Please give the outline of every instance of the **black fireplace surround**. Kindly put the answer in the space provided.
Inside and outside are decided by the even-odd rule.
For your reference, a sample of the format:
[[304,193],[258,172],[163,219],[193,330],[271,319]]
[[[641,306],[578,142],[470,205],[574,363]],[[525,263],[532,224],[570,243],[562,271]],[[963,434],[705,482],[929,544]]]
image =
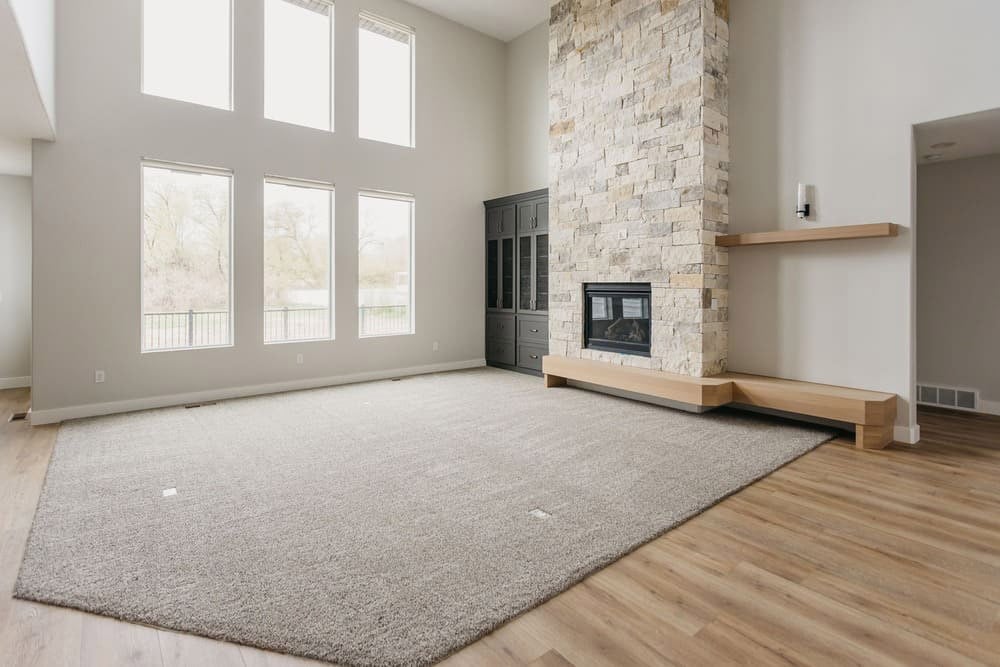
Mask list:
[[592,349],[650,357],[651,325],[650,315],[651,287],[649,283],[586,283],[584,287],[584,347]]

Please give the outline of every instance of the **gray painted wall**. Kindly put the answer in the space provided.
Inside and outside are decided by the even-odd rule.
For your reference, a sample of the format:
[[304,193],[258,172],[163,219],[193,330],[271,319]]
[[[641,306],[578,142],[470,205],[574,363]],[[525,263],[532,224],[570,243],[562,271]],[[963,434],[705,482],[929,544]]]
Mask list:
[[31,179],[23,176],[0,175],[0,388],[26,385],[31,371]]
[[[34,144],[35,308],[33,410],[39,410],[479,359],[484,358],[482,200],[503,194],[506,179],[504,121],[505,44],[397,0],[369,0],[363,8],[416,28],[416,148],[411,150],[357,139],[357,0],[338,0],[336,7],[336,134],[263,120],[263,2],[241,2],[235,25],[235,112],[226,112],[148,96],[139,93],[140,3],[133,0],[61,2],[57,18],[58,142]],[[140,159],[145,157],[225,167],[235,170],[234,241],[235,347],[219,349],[139,354]],[[265,174],[330,181],[337,185],[335,248],[336,341],[264,346],[262,339],[262,180]],[[357,192],[360,187],[406,192],[416,196],[415,335],[361,340],[357,338]],[[107,382],[94,384],[94,369],[106,369]],[[296,354],[304,354],[304,365],[295,364]]]
[[1000,247],[1000,154],[918,167],[917,296],[918,329],[917,333],[918,379],[920,383],[980,389],[982,400],[993,403],[994,409],[1000,408],[1000,359],[996,344],[1000,337],[1000,265],[996,252]]
[[916,380],[916,295],[914,226],[916,182],[912,124],[1000,106],[1000,88],[981,84],[993,80],[1000,61],[993,28],[1000,22],[1000,4],[991,0],[962,0],[944,7],[938,0],[843,0],[731,0],[730,101],[731,172],[730,185],[731,232],[801,227],[794,214],[797,182],[816,186],[816,216],[807,226],[894,222],[904,226],[899,238],[735,249],[730,254],[731,269],[729,359],[732,370],[895,392],[905,399],[896,424],[907,427],[917,421],[912,399]]
[[548,97],[548,56],[549,40],[548,21],[507,43],[506,107],[507,127],[507,184],[509,193],[514,194],[548,187],[548,152],[549,130]]

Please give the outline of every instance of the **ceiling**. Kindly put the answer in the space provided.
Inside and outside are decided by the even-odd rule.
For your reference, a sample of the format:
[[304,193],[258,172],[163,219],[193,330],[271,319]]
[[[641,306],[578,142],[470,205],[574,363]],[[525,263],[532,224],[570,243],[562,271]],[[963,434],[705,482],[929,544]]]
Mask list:
[[50,139],[54,137],[48,114],[39,92],[34,73],[21,31],[9,2],[0,1],[0,89],[3,101],[0,105],[0,174],[10,174],[27,175],[30,171],[30,141],[32,137]]
[[488,35],[507,42],[517,37],[548,19],[550,0],[407,0],[412,4]]
[[[1000,109],[959,116],[917,125],[915,129],[918,164],[926,164],[993,154],[1000,154]],[[940,155],[941,157],[928,160],[927,155]],[[934,145],[954,142],[954,146]]]

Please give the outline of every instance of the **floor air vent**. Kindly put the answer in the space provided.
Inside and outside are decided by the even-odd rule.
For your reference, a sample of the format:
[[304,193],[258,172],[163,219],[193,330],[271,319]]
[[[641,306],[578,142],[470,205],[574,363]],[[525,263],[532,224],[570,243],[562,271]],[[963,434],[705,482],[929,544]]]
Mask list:
[[27,419],[27,412],[16,412],[9,417],[8,422],[23,421]]
[[925,385],[918,385],[918,403],[928,405],[968,410],[979,410],[979,398],[978,391],[973,390]]

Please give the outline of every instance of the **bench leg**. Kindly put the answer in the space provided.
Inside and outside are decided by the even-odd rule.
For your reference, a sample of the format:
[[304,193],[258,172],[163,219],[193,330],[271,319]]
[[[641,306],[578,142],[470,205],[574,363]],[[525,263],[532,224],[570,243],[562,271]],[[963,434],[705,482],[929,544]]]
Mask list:
[[567,383],[566,379],[562,377],[546,374],[544,376],[545,387],[548,388],[565,386]]
[[893,425],[864,425],[858,424],[856,427],[856,449],[879,450],[884,448],[893,442]]

